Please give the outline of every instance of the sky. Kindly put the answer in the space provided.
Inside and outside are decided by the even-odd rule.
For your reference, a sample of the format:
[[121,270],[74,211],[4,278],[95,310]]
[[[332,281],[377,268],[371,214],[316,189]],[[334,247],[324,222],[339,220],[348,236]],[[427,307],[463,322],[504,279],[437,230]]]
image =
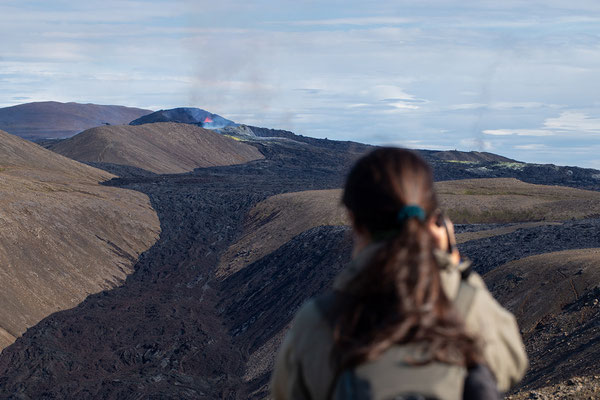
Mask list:
[[495,0],[297,1],[279,0],[232,1],[122,0],[50,1],[0,0],[0,107],[36,101],[67,101],[134,106],[156,110],[184,106],[199,107],[241,123],[289,130],[307,136],[413,148],[489,151],[522,161],[600,168],[600,1],[594,0]]

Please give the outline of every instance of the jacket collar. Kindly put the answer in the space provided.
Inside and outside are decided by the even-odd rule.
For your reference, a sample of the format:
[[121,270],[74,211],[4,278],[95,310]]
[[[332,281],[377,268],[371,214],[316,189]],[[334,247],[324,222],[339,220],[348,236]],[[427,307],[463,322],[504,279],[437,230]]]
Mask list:
[[368,264],[371,259],[382,246],[384,242],[373,242],[360,251],[351,261],[336,277],[333,284],[333,289],[337,291],[345,291],[349,284]]

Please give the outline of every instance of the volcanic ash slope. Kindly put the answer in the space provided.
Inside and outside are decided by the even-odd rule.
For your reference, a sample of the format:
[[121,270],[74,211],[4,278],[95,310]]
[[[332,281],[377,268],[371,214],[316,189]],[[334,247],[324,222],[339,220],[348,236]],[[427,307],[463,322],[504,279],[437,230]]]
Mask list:
[[107,126],[90,129],[74,137],[51,146],[50,149],[58,153],[82,162],[100,162],[132,166],[156,173],[163,174],[188,172],[196,168],[242,164],[250,161],[265,158],[256,148],[245,143],[193,125],[176,123],[152,123],[136,126]]
[[147,196],[138,192],[103,186],[98,183],[111,179],[113,175],[68,159],[0,130],[0,261],[0,350],[9,345],[27,329],[51,313],[76,306],[89,294],[114,287],[126,278],[139,254],[149,248],[156,240],[160,231],[160,224]]

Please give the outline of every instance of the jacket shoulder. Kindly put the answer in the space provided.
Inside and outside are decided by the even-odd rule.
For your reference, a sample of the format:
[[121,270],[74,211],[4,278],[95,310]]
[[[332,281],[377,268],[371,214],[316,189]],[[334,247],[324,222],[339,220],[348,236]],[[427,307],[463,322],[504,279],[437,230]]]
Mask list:
[[528,360],[517,322],[513,314],[500,305],[489,291],[480,275],[472,272],[469,277],[460,285],[468,285],[474,293],[468,311],[463,315],[467,331],[481,339],[483,348],[483,354],[487,364],[495,376],[500,391],[506,391],[522,379],[528,366]]

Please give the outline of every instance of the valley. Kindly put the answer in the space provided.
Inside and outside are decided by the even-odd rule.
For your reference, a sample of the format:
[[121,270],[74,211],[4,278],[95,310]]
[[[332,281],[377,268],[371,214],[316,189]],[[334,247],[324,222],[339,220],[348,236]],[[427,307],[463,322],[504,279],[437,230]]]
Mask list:
[[[230,399],[265,398],[274,355],[295,312],[306,299],[327,289],[335,275],[350,259],[352,240],[345,214],[339,206],[339,195],[346,171],[371,146],[291,136],[286,133],[268,132],[263,136],[237,135],[232,128],[229,133],[238,143],[253,147],[263,156],[236,165],[189,167],[189,172],[159,174],[143,164],[127,165],[118,160],[89,159],[89,163],[119,176],[105,182],[103,188],[133,191],[147,196],[160,221],[160,239],[137,260],[133,272],[119,285],[91,295],[71,309],[53,313],[28,330],[0,355],[0,397],[33,398],[99,398]],[[501,302],[518,315],[533,365],[521,389],[532,390],[599,373],[594,355],[599,336],[598,277],[593,268],[600,245],[596,171],[567,167],[541,166],[519,163],[482,153],[459,155],[465,160],[452,161],[445,152],[421,152],[433,166],[442,205],[457,222],[459,248],[464,256],[471,258]],[[549,292],[561,301],[542,303]],[[133,141],[123,141],[120,147],[125,155]],[[538,295],[528,297],[531,289]]]

